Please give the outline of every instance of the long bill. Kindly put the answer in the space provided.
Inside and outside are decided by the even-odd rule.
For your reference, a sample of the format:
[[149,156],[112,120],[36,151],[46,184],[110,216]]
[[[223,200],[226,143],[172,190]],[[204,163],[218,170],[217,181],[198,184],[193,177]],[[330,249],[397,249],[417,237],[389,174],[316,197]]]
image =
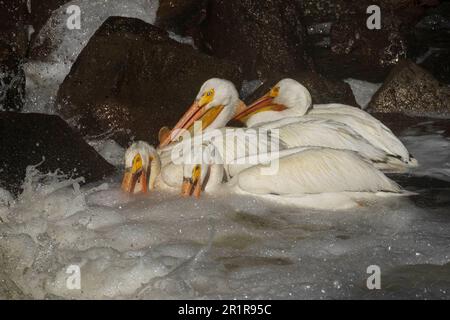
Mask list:
[[274,103],[274,98],[269,93],[260,98],[244,109],[240,109],[233,119],[241,122],[245,122],[249,117],[259,112],[268,111],[281,111],[286,110],[285,106]]
[[194,123],[201,120],[202,124],[202,129],[206,128],[217,118],[220,113],[225,107],[221,105],[207,109],[205,105],[201,107],[198,102],[199,101],[195,101],[170,132],[170,134],[165,135],[160,143],[159,148],[163,148],[171,143],[176,141],[184,134],[193,127]]
[[147,173],[146,171],[143,167],[142,170],[141,170],[134,172],[130,169],[127,170],[124,175],[121,187],[124,192],[131,193],[135,193],[138,185],[142,188],[139,191],[143,193],[147,193],[148,191],[147,180]]

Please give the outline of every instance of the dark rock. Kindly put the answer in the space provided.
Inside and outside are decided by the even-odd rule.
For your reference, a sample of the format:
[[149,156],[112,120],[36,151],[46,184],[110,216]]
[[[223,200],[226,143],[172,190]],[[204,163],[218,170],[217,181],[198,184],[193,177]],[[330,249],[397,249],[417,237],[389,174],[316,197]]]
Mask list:
[[229,79],[239,88],[242,80],[238,67],[234,64],[199,53],[191,47],[171,40],[165,32],[138,19],[112,17],[107,20],[91,39],[78,58],[59,90],[57,104],[61,114],[72,123],[76,123],[78,128],[83,135],[93,135],[110,134],[112,138],[124,145],[128,144],[132,138],[144,140],[156,145],[159,129],[163,126],[173,126],[192,102],[203,82],[214,76]]
[[443,2],[442,4],[434,8],[427,10],[426,14],[415,27],[414,32],[414,46],[419,50],[426,51],[430,48],[443,48],[450,49],[450,2]]
[[262,79],[271,75],[275,72],[286,74],[295,74],[312,68],[312,63],[305,52],[306,42],[306,34],[301,19],[301,9],[297,0],[210,0],[208,8],[207,16],[201,27],[204,42],[197,45],[212,55],[221,58],[225,58],[239,63],[247,80]]
[[438,81],[427,71],[408,60],[400,62],[391,72],[381,88],[377,92],[369,105],[369,110],[373,112],[380,112],[389,113],[396,112],[415,115],[450,115],[450,87],[443,85]]
[[[315,72],[304,72],[290,78],[295,79],[307,88],[311,93],[314,104],[341,103],[353,106],[358,106],[350,86],[346,83],[338,80],[330,80]],[[281,76],[276,77],[272,77],[264,81],[262,85],[244,101],[247,103],[251,103],[265,94],[279,81],[284,78]]]
[[192,35],[195,31],[193,30],[202,22],[206,15],[206,8],[208,0],[160,0],[157,15],[156,25],[163,28],[173,31],[176,33],[184,36],[188,34]]
[[0,112],[0,146],[1,150],[0,165],[0,186],[14,194],[20,193],[27,166],[42,163],[37,169],[43,173],[59,171],[72,177],[84,177],[86,182],[92,182],[102,178],[114,172],[114,167],[108,163],[91,147],[84,141],[80,135],[72,131],[68,125],[59,117],[40,114],[29,114],[6,112]]
[[439,50],[431,53],[431,55],[424,60],[420,65],[422,67],[428,71],[433,74],[436,79],[446,84],[450,84],[450,50]]
[[[313,45],[310,51],[313,57],[317,70],[323,74],[340,79],[350,77],[376,82],[381,82],[389,72],[392,67],[397,64],[399,60],[410,56],[409,45],[410,35],[415,24],[425,12],[424,5],[417,1],[409,0],[372,0],[354,2],[339,0],[325,0],[311,1],[303,1],[304,20],[307,24],[307,29]],[[369,5],[378,5],[381,9],[381,30],[370,30],[366,27],[369,16],[366,12]]]
[[16,56],[23,57],[26,55],[28,47],[28,34],[29,14],[26,0],[9,0],[5,1],[0,1],[0,42],[2,47],[8,46]]
[[5,111],[20,111],[23,107],[25,91],[25,75],[23,71],[22,60],[13,50],[10,46],[0,42],[0,110]]

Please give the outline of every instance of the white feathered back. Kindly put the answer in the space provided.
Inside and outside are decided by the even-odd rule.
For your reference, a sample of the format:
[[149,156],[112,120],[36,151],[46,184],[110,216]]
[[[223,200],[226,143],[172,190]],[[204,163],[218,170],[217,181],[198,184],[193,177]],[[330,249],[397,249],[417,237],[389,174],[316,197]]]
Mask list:
[[260,166],[255,166],[241,172],[237,178],[237,184],[244,191],[257,194],[295,195],[321,193],[344,192],[377,192],[381,191],[394,192],[400,192],[399,186],[374,167],[370,162],[366,161],[353,152],[341,150],[321,148],[312,148],[280,159],[278,174],[268,176],[260,174]]

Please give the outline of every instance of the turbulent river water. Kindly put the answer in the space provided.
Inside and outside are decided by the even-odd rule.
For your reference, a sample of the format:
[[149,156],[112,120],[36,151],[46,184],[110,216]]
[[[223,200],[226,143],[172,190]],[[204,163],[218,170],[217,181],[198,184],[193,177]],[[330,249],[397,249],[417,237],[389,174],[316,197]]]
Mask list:
[[[0,265],[0,298],[127,298],[140,299],[171,298],[263,298],[322,299],[355,298],[371,299],[386,298],[450,298],[450,153],[450,141],[428,122],[406,132],[402,139],[422,165],[413,174],[393,177],[406,188],[418,194],[412,197],[390,198],[362,202],[359,208],[341,211],[303,209],[273,203],[250,197],[228,194],[205,197],[199,200],[181,198],[177,192],[158,192],[145,196],[128,196],[120,192],[120,175],[97,184],[80,187],[77,182],[49,174],[43,176],[30,167],[24,193],[15,202],[3,192],[0,204]],[[95,147],[113,163],[119,164],[124,151],[111,142],[98,142]],[[367,289],[368,266],[377,265],[381,271],[381,290]],[[66,283],[73,266],[80,269],[81,289],[74,289]]]

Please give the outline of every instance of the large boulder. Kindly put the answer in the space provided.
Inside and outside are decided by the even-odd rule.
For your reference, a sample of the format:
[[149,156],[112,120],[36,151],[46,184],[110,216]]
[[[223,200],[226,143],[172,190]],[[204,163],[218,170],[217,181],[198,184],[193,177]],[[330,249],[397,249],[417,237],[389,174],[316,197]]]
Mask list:
[[170,39],[165,31],[136,19],[113,17],[107,20],[95,34],[80,55],[59,90],[57,102],[59,112],[67,119],[71,119],[83,135],[96,135],[107,134],[121,144],[126,146],[132,138],[146,140],[153,144],[157,143],[158,131],[163,125],[173,126],[193,101],[202,83],[212,77],[219,77],[228,79],[240,87],[241,79],[240,71],[235,64],[200,54],[190,46],[182,44]]
[[[74,62],[89,40],[108,18],[114,16],[122,16],[140,19],[152,25],[156,19],[156,13],[158,6],[158,0],[73,0],[62,5],[51,12],[51,9],[56,7],[63,2],[50,0],[52,4],[46,12],[45,8],[40,8],[46,21],[40,30],[36,31],[30,46],[29,58],[24,65],[27,83],[26,111],[49,113],[55,113],[55,103],[58,89],[65,78],[69,73]],[[67,12],[68,7],[76,4],[80,9],[80,29],[69,28],[67,24],[70,16]],[[52,16],[47,18],[50,11]]]
[[283,73],[285,75],[294,75],[312,68],[312,63],[306,53],[306,34],[301,19],[301,9],[297,0],[210,0],[206,17],[201,26],[203,42],[198,44],[198,47],[216,57],[229,59],[238,62],[242,69],[246,80],[262,79],[269,76],[275,72]]
[[[358,106],[350,86],[345,82],[337,80],[330,80],[315,72],[304,72],[290,78],[295,79],[307,88],[311,94],[314,104],[340,103],[354,106]],[[245,100],[247,104],[254,101],[268,92],[276,83],[283,78],[280,76],[273,76],[264,81],[260,87],[255,92],[248,96]]]
[[393,112],[416,115],[450,115],[450,87],[443,84],[438,81],[427,71],[408,60],[404,60],[393,69],[384,83],[374,96],[369,106],[369,110],[373,112],[393,113]]
[[7,112],[0,112],[0,186],[14,194],[20,193],[27,166],[41,164],[36,168],[43,173],[53,172],[57,170],[73,178],[84,177],[86,182],[92,182],[102,178],[114,172],[114,167],[107,162],[59,117],[40,114],[30,114]]

